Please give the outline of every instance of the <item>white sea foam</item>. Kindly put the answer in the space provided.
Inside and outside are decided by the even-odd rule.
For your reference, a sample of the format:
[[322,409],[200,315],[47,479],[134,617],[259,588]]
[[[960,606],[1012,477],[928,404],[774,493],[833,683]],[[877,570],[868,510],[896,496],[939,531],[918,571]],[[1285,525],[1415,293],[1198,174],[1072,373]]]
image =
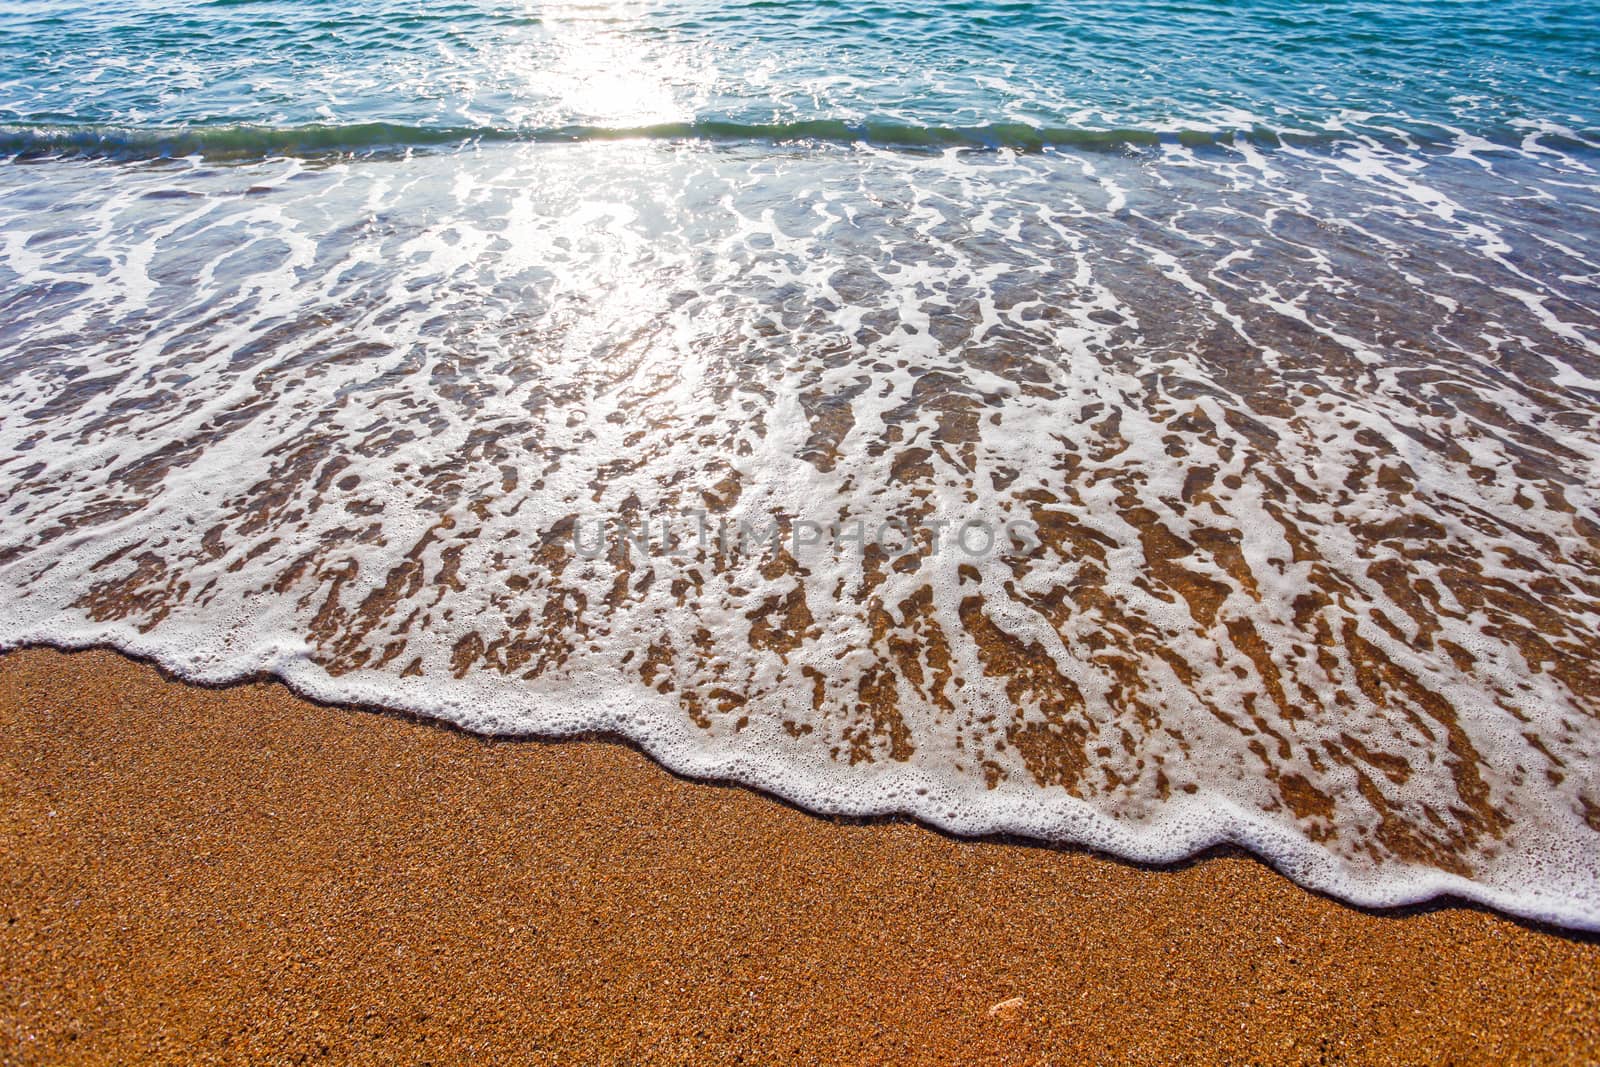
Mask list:
[[[1356,140],[1339,149],[1163,148],[1140,154],[899,153],[866,148],[714,149],[666,144],[535,145],[324,166],[54,163],[0,167],[1,411],[0,643],[113,644],[205,682],[270,671],[314,698],[398,707],[492,733],[618,732],[682,774],[740,780],[829,813],[906,812],[959,833],[1017,832],[1161,863],[1225,840],[1248,846],[1303,883],[1373,906],[1452,893],[1531,917],[1600,929],[1600,733],[1595,648],[1600,599],[1600,501],[1594,236],[1563,224],[1600,191],[1542,156],[1418,155]],[[576,552],[573,521],[681,516],[692,508],[738,523],[1031,522],[1043,542],[1034,552],[878,558],[833,537],[811,551]],[[1527,193],[1560,183],[1566,208],[1539,215]]]

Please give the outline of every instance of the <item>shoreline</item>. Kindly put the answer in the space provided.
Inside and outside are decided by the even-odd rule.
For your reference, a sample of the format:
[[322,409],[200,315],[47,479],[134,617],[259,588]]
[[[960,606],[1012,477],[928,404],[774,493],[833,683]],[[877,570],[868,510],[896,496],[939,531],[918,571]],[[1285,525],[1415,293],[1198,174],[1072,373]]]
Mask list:
[[[496,732],[479,730],[456,719],[454,711],[422,712],[396,698],[394,704],[318,694],[317,685],[262,667],[219,678],[191,678],[163,664],[157,654],[125,649],[111,639],[94,639],[78,645],[26,639],[0,647],[0,658],[20,652],[41,651],[71,656],[97,651],[153,670],[163,681],[182,688],[224,691],[244,686],[278,685],[303,703],[332,712],[375,715],[458,734],[482,743],[558,746],[573,743],[615,745],[636,754],[675,779],[694,785],[738,789],[820,820],[861,825],[906,823],[960,841],[1078,851],[1141,870],[1171,870],[1215,855],[1246,855],[1300,888],[1350,908],[1383,916],[1437,907],[1476,907],[1530,928],[1600,939],[1600,921],[1591,911],[1575,910],[1570,900],[1546,901],[1525,897],[1440,869],[1417,866],[1398,879],[1405,888],[1396,892],[1397,875],[1331,886],[1340,877],[1306,856],[1317,857],[1317,850],[1288,835],[1269,845],[1283,831],[1238,812],[1207,810],[1207,823],[1222,822],[1222,827],[1150,854],[1142,837],[1118,837],[1118,844],[1094,844],[1072,833],[1056,834],[1049,823],[1021,827],[991,813],[977,828],[967,828],[941,820],[925,808],[841,805],[833,807],[812,805],[795,794],[818,794],[816,781],[797,788],[791,779],[745,775],[668,754],[620,728],[586,727],[569,732]],[[1103,827],[1119,834],[1125,830],[1121,823],[1105,819]]]
[[1446,900],[1383,911],[1362,910],[1302,888],[1235,848],[1156,868],[1042,841],[957,837],[901,817],[821,817],[746,786],[682,779],[621,738],[496,739],[402,712],[314,704],[265,679],[217,687],[189,684],[115,651],[28,649],[0,653],[0,814],[10,915],[0,930],[0,1063],[174,1058],[214,1061],[294,1056],[461,1059],[478,1052],[516,1058],[776,1059],[1029,1062],[1209,1058],[1362,1063],[1376,1058],[1561,1063],[1600,1055],[1600,940]]

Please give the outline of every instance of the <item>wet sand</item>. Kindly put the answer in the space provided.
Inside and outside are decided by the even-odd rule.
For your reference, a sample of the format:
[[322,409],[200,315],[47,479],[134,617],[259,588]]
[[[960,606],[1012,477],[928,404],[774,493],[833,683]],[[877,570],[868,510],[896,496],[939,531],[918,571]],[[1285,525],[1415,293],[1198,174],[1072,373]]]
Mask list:
[[820,819],[745,790],[679,781],[633,750],[610,742],[497,743],[392,716],[313,705],[268,682],[213,691],[184,685],[110,652],[27,650],[0,659],[0,1062],[370,1061],[1036,1062],[1575,1063],[1600,1061],[1600,939],[1568,936],[1462,906],[1368,914],[1302,890],[1251,857],[1218,854],[1173,869],[1149,870],[1079,851],[957,840],[905,822],[853,824]]

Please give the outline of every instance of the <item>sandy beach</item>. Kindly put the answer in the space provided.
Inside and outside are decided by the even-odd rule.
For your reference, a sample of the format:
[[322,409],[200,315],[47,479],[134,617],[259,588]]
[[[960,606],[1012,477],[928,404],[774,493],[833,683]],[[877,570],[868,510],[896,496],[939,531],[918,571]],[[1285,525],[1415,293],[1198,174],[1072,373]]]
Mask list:
[[1600,4],[1561,0],[1320,4],[1310,18],[1284,2],[870,3],[303,0],[0,0],[0,1066],[76,1064],[1600,1065]]
[[743,789],[682,782],[627,747],[609,742],[495,742],[381,713],[317,706],[265,681],[219,690],[190,687],[113,653],[23,650],[0,657],[0,822],[5,920],[0,927],[0,1062],[408,1062],[1579,1063],[1600,1059],[1600,943],[1456,905],[1370,914],[1305,891],[1247,855],[1212,855],[1174,869],[1150,870],[1079,851],[952,838],[906,822],[847,824],[815,817]]

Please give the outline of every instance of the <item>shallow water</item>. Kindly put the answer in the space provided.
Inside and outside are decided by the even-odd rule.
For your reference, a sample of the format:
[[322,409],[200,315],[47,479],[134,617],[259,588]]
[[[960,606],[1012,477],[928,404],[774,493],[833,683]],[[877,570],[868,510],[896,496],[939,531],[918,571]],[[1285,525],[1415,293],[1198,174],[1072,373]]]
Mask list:
[[644,5],[521,9],[196,5],[159,23],[140,7],[1,7],[0,106],[13,114],[0,181],[0,641],[112,642],[203,680],[273,670],[315,696],[401,706],[498,733],[618,730],[683,772],[748,781],[827,812],[904,811],[963,832],[1010,830],[1163,861],[1223,839],[1247,843],[1301,881],[1370,904],[1452,892],[1574,926],[1600,927],[1600,267],[1595,72],[1578,34],[1595,20],[1576,5],[1394,5],[1291,18],[1284,7],[985,5]]

